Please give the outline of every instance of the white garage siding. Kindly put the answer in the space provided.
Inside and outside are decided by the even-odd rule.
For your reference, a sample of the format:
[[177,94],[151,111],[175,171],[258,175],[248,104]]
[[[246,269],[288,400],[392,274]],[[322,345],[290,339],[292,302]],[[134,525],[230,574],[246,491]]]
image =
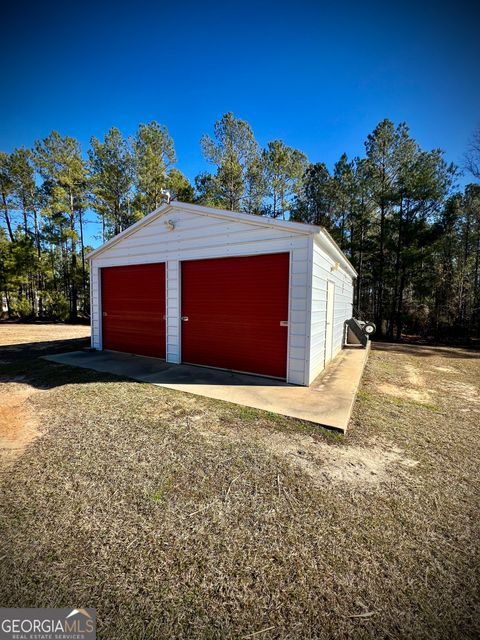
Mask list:
[[[180,263],[184,260],[290,252],[289,312],[287,382],[308,386],[324,367],[326,294],[327,278],[335,282],[335,301],[333,355],[342,347],[344,320],[352,315],[353,285],[354,270],[325,231],[318,227],[268,219],[188,204],[174,202],[154,212],[90,254],[92,347],[102,350],[101,267],[166,262],[166,325],[167,339],[166,358],[168,362],[181,363],[180,293],[181,275]],[[341,263],[341,268],[332,271],[332,266]]]
[[[167,361],[177,363],[181,362],[180,325],[180,261],[227,256],[242,256],[271,253],[290,252],[289,322],[287,380],[294,384],[308,385],[308,342],[306,315],[307,310],[310,234],[307,227],[304,233],[255,224],[255,218],[249,219],[247,224],[209,215],[199,215],[177,207],[167,216],[159,216],[133,233],[106,248],[91,260],[92,284],[92,347],[102,349],[101,324],[101,298],[99,269],[103,267],[158,262],[166,262],[167,308]],[[174,229],[168,232],[166,220],[173,221]]]
[[333,260],[314,239],[313,245],[312,298],[309,381],[311,383],[325,367],[325,348],[327,297],[327,281],[331,280],[335,284],[334,295],[334,312],[332,360],[344,344],[345,320],[352,318],[353,294],[353,278],[339,263]]

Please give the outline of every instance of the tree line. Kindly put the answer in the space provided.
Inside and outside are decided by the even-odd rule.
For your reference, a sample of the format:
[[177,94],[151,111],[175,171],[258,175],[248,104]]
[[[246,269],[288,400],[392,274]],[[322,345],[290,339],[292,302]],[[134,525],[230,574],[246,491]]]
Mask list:
[[0,207],[3,213],[0,231],[0,288],[6,315],[76,320],[78,316],[88,316],[88,265],[86,261],[85,218],[94,214],[101,228],[99,240],[104,241],[160,206],[165,189],[173,199],[325,226],[358,271],[355,292],[356,314],[375,321],[381,335],[399,339],[404,332],[441,339],[478,337],[480,333],[480,132],[475,133],[464,160],[473,182],[460,190],[457,184],[459,168],[446,161],[442,150],[423,150],[405,125],[383,120],[366,139],[364,156],[350,159],[344,153],[330,171],[324,162],[310,162],[303,152],[275,139],[261,149],[249,124],[227,112],[214,126],[213,135],[203,135],[200,148],[212,169],[197,176],[192,185],[176,166],[175,145],[166,127],[155,122],[140,125],[134,137],[124,137],[116,127],[109,130],[101,141],[93,136],[85,157],[76,139],[53,132],[46,139],[35,142],[32,149],[21,148],[0,155]]

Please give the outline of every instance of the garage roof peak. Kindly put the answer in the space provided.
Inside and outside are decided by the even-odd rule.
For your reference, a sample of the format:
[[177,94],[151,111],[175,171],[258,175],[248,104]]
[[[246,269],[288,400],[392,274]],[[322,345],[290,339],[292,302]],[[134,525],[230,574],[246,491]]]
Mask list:
[[141,228],[150,224],[159,218],[166,216],[174,212],[185,212],[207,217],[234,221],[261,227],[267,227],[302,235],[309,235],[314,237],[319,244],[323,246],[334,259],[342,264],[354,278],[357,274],[353,267],[324,227],[305,223],[266,217],[249,213],[233,211],[214,207],[173,200],[163,204],[155,210],[109,240],[101,246],[88,254],[87,258],[91,259],[135,232]]

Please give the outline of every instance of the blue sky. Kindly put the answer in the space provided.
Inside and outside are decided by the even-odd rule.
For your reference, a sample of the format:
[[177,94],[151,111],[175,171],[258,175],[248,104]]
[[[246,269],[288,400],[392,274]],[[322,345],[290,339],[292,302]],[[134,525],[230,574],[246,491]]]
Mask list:
[[304,151],[312,161],[324,161],[331,167],[344,150],[350,156],[363,153],[365,137],[383,117],[409,123],[413,135],[425,149],[443,148],[449,161],[460,163],[473,129],[480,124],[480,40],[478,36],[479,12],[470,1],[445,4],[437,2],[283,2],[185,2],[88,3],[16,3],[4,10],[1,55],[0,149],[8,151],[19,145],[31,146],[35,139],[45,137],[52,129],[78,138],[86,150],[91,134],[100,137],[112,126],[118,126],[125,135],[133,134],[139,122],[155,120],[167,126],[177,146],[178,166],[190,179],[206,168],[198,142],[202,134],[211,131],[215,120],[228,110],[248,121],[261,145],[276,137]]

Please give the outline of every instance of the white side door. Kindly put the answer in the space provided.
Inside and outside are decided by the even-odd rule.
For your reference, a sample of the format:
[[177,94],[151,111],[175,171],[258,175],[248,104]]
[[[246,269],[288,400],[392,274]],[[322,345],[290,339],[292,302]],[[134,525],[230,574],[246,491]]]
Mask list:
[[333,334],[334,310],[335,284],[331,281],[327,281],[327,298],[326,319],[325,342],[325,366],[329,363],[332,358],[333,344]]

